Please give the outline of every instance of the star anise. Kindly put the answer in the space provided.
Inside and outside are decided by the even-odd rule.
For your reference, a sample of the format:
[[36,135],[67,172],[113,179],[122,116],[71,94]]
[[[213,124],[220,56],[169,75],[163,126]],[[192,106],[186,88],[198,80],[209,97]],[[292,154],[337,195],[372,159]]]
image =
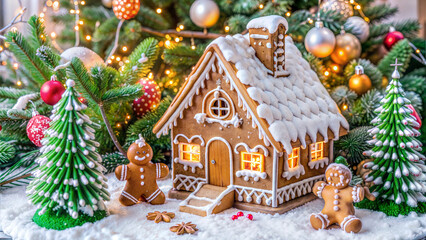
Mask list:
[[196,224],[192,224],[191,222],[186,223],[182,222],[181,224],[177,224],[177,225],[171,227],[170,230],[173,232],[177,232],[175,233],[179,235],[187,233],[191,234],[195,233],[198,229],[196,228]]
[[175,215],[175,214],[171,212],[165,212],[167,211],[162,212],[156,211],[155,212],[151,212],[147,214],[146,218],[149,220],[154,220],[155,223],[158,223],[162,221],[166,222],[170,222],[173,217],[174,219]]

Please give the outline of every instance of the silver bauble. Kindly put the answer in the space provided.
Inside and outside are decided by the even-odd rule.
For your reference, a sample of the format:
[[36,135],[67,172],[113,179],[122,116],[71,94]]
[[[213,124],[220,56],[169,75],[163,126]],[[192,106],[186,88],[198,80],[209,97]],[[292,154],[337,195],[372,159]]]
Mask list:
[[112,8],[112,0],[102,0],[102,4],[107,8]]
[[348,0],[326,0],[320,5],[320,9],[321,9],[325,12],[330,10],[335,11],[341,14],[346,18],[353,16],[353,9],[351,5]]
[[310,29],[305,38],[305,48],[316,57],[323,58],[329,56],[333,52],[336,40],[333,32],[329,29],[324,27],[322,21],[317,21],[314,28]]
[[344,65],[353,59],[359,58],[359,57],[361,53],[361,44],[357,37],[356,37],[352,34],[343,32],[336,37],[336,46],[332,54],[331,55],[331,59],[336,63],[342,65]]
[[210,0],[196,0],[192,5],[190,9],[190,17],[193,23],[198,26],[204,28],[208,28],[214,26],[218,20],[219,19],[220,11],[218,6],[214,1]]
[[369,26],[367,22],[363,19],[361,17],[355,16],[351,16],[353,17],[349,17],[344,25],[346,30],[350,30],[352,34],[353,34],[357,37],[358,37],[361,42],[365,42],[368,38],[369,34]]
[[85,47],[73,47],[64,51],[61,55],[61,63],[63,64],[72,60],[72,58],[76,57],[80,59],[83,63],[86,68],[86,69],[90,71],[90,67],[91,68],[97,65],[104,65],[104,62],[102,58],[97,54],[93,51]]

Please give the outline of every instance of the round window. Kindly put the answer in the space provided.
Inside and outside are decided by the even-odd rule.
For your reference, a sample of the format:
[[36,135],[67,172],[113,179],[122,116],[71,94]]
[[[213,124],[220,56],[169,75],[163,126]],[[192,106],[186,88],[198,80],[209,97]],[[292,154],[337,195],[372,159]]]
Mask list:
[[230,113],[230,105],[226,99],[224,98],[214,98],[210,103],[210,114],[215,118],[219,119],[223,119],[227,117]]

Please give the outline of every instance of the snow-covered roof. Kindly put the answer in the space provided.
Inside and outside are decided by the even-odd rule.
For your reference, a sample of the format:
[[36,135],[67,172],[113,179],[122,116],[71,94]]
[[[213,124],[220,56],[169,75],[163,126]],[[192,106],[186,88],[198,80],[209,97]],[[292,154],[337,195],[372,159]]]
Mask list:
[[[341,114],[337,106],[321,83],[316,74],[310,67],[309,63],[304,59],[290,37],[285,38],[286,69],[290,75],[286,77],[277,78],[267,74],[267,69],[255,55],[255,51],[250,45],[248,37],[238,34],[233,36],[221,37],[213,41],[211,45],[217,45],[227,61],[235,65],[236,75],[241,83],[245,84],[249,95],[258,105],[256,110],[259,117],[265,119],[269,126],[269,130],[275,140],[283,145],[286,152],[290,153],[292,149],[291,143],[300,140],[301,146],[306,147],[306,134],[315,143],[319,132],[328,142],[328,128],[332,131],[335,139],[338,139],[341,126],[348,130],[349,124]],[[268,22],[260,18],[255,22]]]
[[288,24],[287,20],[283,17],[278,15],[269,15],[271,16],[267,16],[256,18],[250,21],[247,25],[247,29],[254,28],[264,28],[268,29],[270,34],[275,33],[278,28],[279,25],[282,24],[285,26],[286,32],[288,29]]

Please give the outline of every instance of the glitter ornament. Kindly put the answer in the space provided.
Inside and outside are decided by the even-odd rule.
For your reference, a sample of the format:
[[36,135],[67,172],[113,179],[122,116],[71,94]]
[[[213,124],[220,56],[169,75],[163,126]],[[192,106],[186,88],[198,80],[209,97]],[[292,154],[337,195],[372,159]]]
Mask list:
[[309,30],[305,38],[305,46],[308,52],[312,53],[315,57],[323,58],[329,56],[333,51],[336,43],[336,39],[332,31],[324,26],[322,21],[319,20],[315,22],[315,27]]
[[118,19],[123,19],[127,20],[131,19],[135,17],[139,11],[140,7],[140,1],[138,0],[113,0],[112,4],[114,13]]
[[134,100],[133,103],[133,109],[135,116],[139,118],[141,117],[146,113],[156,108],[160,102],[161,98],[161,92],[157,84],[154,80],[150,80],[145,78],[140,80],[139,79],[139,84],[141,84],[143,88],[144,94],[139,98]]
[[214,1],[210,0],[197,0],[191,5],[190,12],[190,17],[193,23],[198,26],[202,28],[208,28],[214,26],[218,20],[219,19],[220,11],[218,6]]
[[341,14],[346,18],[353,16],[353,9],[351,5],[348,0],[326,0],[321,4],[320,9],[321,9],[325,12],[329,11],[333,11],[337,12]]
[[342,31],[336,38],[336,46],[332,54],[331,53],[331,58],[334,62],[338,64],[343,65],[347,64],[350,60],[358,58],[361,54],[361,44],[357,37],[349,33],[345,33],[342,29]]
[[49,128],[49,123],[52,121],[48,117],[41,115],[36,111],[34,111],[32,117],[29,121],[26,128],[27,135],[30,141],[34,143],[37,147],[41,147],[42,146],[41,141],[44,137],[44,131]]

